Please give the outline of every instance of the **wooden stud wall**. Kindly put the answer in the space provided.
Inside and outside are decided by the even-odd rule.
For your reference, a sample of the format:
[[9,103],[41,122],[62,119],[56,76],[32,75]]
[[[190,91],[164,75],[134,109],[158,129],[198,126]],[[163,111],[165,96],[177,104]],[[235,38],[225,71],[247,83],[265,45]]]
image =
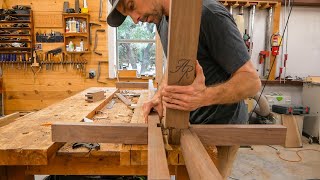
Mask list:
[[[91,22],[97,23],[103,25],[100,27],[95,26],[92,29],[92,41],[91,50],[93,50],[95,30],[98,28],[106,29],[106,33],[99,33],[98,38],[99,36],[97,51],[103,54],[101,57],[93,53],[94,52],[82,56],[89,61],[86,67],[86,77],[82,76],[80,72],[67,65],[68,69],[63,69],[60,64],[59,70],[57,64],[54,71],[46,69],[44,64],[41,71],[37,74],[35,79],[30,66],[29,66],[27,71],[16,67],[7,66],[3,67],[3,88],[5,92],[4,104],[5,108],[5,114],[9,114],[18,111],[27,111],[38,110],[61,100],[89,87],[107,86],[108,87],[115,86],[115,80],[106,79],[108,75],[108,64],[106,63],[101,64],[101,74],[99,80],[106,83],[98,83],[96,78],[92,79],[88,79],[88,74],[91,69],[97,73],[98,69],[98,61],[108,61],[107,36],[107,26],[106,22],[99,22],[98,17],[100,4],[98,0],[87,0]],[[62,18],[63,2],[66,0],[57,0],[53,1],[49,0],[6,0],[6,6],[11,7],[14,5],[31,5],[34,15],[35,25],[34,23],[35,32],[39,31],[48,33],[55,30],[63,33]],[[44,52],[56,48],[64,46],[64,43],[42,43]],[[104,0],[103,15],[102,19],[106,19],[107,0]],[[74,9],[74,0],[69,0],[69,7]],[[84,1],[80,1],[80,7],[83,7],[82,2]],[[130,79],[121,79],[121,81],[127,81]],[[138,79],[133,81],[143,81]]]

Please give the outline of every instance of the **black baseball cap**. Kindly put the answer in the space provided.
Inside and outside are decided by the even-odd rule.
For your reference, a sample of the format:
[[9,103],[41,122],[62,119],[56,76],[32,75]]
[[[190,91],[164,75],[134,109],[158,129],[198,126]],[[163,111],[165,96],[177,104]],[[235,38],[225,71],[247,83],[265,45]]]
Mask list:
[[118,27],[119,26],[123,23],[126,18],[126,16],[125,16],[119,12],[116,8],[120,0],[109,0],[109,2],[110,2],[112,6],[111,11],[109,14],[107,18],[107,22],[110,26],[114,27]]

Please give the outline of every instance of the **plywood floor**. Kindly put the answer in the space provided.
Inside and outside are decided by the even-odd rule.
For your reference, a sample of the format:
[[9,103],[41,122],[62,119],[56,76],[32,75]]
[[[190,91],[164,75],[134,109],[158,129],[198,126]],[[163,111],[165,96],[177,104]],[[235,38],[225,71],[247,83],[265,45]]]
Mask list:
[[[252,179],[261,180],[283,180],[287,179],[294,180],[320,179],[320,152],[306,150],[299,153],[302,158],[302,162],[288,162],[280,159],[276,154],[276,150],[268,146],[252,146],[253,150],[249,148],[241,148],[237,154],[237,158],[234,164],[232,174],[228,179],[231,180],[239,179],[240,180],[254,180]],[[284,158],[290,160],[298,160],[298,157],[294,151],[305,149],[316,149],[320,151],[320,144],[308,144],[307,138],[303,138],[303,148],[284,148],[281,146],[272,146],[280,150],[280,155]]]

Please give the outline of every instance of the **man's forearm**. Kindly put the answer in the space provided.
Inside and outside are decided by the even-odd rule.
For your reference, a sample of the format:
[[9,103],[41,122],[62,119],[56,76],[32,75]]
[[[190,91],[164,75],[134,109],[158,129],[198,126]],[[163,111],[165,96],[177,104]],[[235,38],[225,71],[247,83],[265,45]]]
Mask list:
[[[240,101],[246,98],[254,96],[260,89],[261,85],[260,79],[255,75],[252,74],[252,72],[239,72],[239,73],[226,82],[218,85],[212,86],[207,88],[205,92],[206,101],[205,103],[208,107],[208,105],[217,104],[226,104],[235,103]],[[213,98],[208,98],[211,97]]]

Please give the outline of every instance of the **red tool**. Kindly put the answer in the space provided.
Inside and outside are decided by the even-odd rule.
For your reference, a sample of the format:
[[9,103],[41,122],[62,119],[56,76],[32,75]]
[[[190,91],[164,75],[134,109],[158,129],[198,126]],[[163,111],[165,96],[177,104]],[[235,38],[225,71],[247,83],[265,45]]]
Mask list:
[[275,33],[277,34],[273,34],[271,37],[271,44],[272,46],[271,51],[273,56],[275,56],[279,54],[279,50],[281,39],[281,37],[279,33]]
[[259,56],[260,57],[259,60],[259,64],[263,64],[267,57],[269,57],[270,53],[269,51],[260,51]]

